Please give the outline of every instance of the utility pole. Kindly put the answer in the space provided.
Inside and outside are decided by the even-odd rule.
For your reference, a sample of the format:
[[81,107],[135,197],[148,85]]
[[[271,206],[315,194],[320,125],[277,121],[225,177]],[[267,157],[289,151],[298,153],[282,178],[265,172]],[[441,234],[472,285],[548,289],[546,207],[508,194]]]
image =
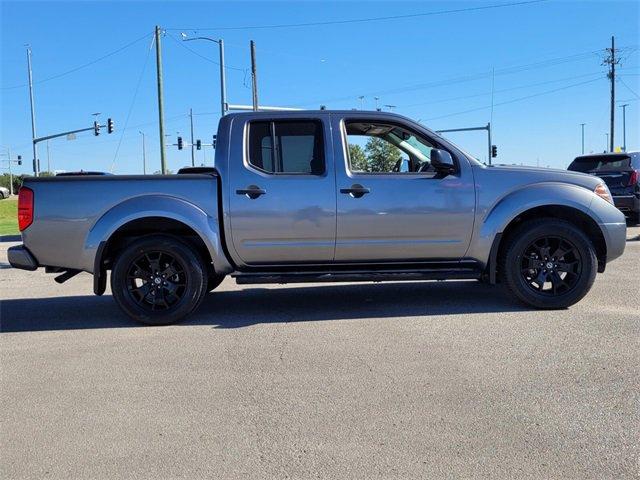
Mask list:
[[627,151],[626,146],[626,108],[629,104],[624,104],[620,106],[623,110],[623,146],[622,148],[625,153]]
[[12,160],[11,157],[11,153],[9,149],[8,150],[8,166],[9,176],[10,192],[10,196],[14,196],[13,185],[13,177],[11,167]]
[[255,43],[252,39],[250,42],[251,65],[252,77],[252,99],[253,111],[258,111],[258,105],[259,107],[258,99],[257,76],[257,70],[255,48]]
[[50,162],[50,155],[49,140],[46,141],[47,160],[47,172],[51,173]]
[[7,148],[8,164],[9,177],[10,191],[10,196],[13,196],[14,192],[13,191],[13,179],[11,167],[12,160],[11,157],[11,152],[9,148]]
[[609,65],[608,77],[611,83],[610,90],[611,88],[610,101],[610,128],[608,144],[608,148],[610,152],[614,152],[614,134],[615,112],[615,66],[621,61],[614,56],[616,52],[614,35],[611,38],[611,48],[606,49],[609,55],[604,61],[604,64]]
[[581,123],[581,154],[584,155],[584,131],[585,123]]
[[191,107],[190,110],[189,114],[190,118],[190,127],[191,149],[191,158],[192,166],[195,166],[195,154],[194,137],[193,116],[193,112]]
[[144,132],[140,131],[139,132],[142,137],[142,146],[143,166],[143,175],[146,175],[146,153],[145,136]]
[[162,174],[166,174],[167,169],[166,166],[165,147],[164,142],[164,119],[163,96],[162,60],[161,47],[161,27],[156,25],[155,30],[156,57],[157,77],[158,110],[159,118],[159,127],[160,149],[161,171]]
[[32,54],[31,47],[27,45],[28,76],[29,91],[31,115],[32,140],[33,142],[33,171],[36,178],[39,174],[39,165],[37,145],[35,141],[36,137],[35,108],[34,103],[33,86],[32,63]]
[[492,143],[491,126],[491,122],[488,122],[486,129],[488,133],[488,164],[492,166]]

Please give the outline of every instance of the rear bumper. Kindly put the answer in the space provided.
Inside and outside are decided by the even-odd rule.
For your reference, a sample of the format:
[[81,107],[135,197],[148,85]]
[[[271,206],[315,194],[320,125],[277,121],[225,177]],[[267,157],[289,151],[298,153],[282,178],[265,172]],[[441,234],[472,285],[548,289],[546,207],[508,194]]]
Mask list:
[[35,258],[27,248],[23,245],[16,245],[18,246],[13,246],[8,249],[8,260],[11,266],[15,268],[32,271],[38,269],[38,264]]
[[624,213],[627,214],[631,212],[640,212],[640,199],[634,195],[622,195],[620,196],[612,196],[615,206]]

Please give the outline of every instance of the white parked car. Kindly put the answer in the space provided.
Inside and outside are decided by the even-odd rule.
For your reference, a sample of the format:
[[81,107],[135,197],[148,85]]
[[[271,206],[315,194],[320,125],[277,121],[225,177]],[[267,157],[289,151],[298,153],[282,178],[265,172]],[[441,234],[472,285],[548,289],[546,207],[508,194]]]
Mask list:
[[10,190],[4,187],[0,187],[0,200],[4,199],[9,198],[10,194]]

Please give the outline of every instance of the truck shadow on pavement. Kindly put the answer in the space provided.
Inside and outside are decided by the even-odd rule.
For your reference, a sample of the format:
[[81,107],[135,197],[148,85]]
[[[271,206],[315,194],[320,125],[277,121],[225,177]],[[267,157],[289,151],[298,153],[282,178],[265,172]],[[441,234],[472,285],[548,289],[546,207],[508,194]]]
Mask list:
[[[265,323],[363,319],[507,312],[528,310],[508,296],[500,286],[483,285],[473,281],[445,282],[411,282],[376,284],[359,284],[271,288],[250,288],[217,291],[209,294],[197,312],[179,324],[183,326],[208,325],[217,328],[238,328]],[[132,327],[142,326],[124,315],[109,295],[101,296],[80,296],[2,300],[0,307],[0,333],[14,332]]]

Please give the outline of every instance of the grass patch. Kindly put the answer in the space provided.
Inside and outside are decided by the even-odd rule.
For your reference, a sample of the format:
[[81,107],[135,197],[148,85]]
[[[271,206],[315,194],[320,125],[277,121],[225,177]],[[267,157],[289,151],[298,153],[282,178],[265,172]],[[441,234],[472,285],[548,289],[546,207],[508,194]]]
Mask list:
[[10,235],[19,234],[17,218],[17,197],[8,199],[0,200],[0,235]]

